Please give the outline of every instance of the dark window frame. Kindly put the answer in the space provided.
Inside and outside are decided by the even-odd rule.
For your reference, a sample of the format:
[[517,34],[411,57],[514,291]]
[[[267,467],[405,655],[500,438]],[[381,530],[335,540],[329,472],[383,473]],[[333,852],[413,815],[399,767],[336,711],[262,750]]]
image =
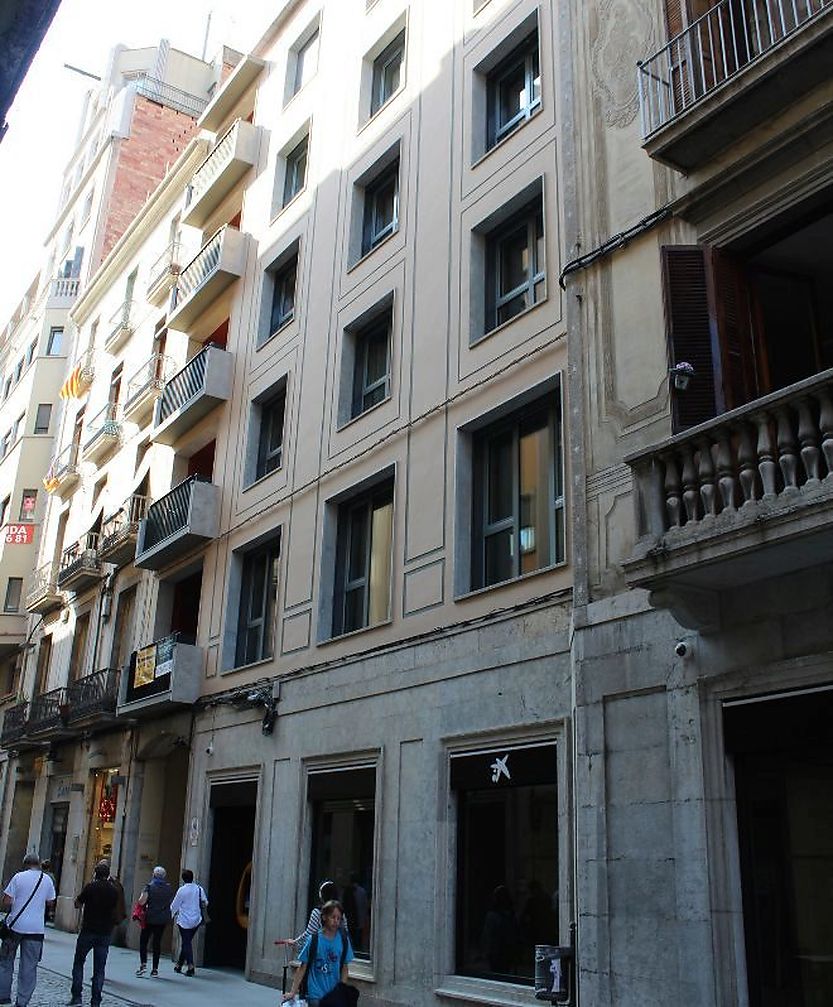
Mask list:
[[[400,161],[399,156],[364,186],[361,255],[367,255],[398,230],[399,224],[400,177]],[[381,215],[380,206],[392,187],[392,211],[389,218]]]
[[[498,227],[486,236],[486,334],[503,325],[546,299],[547,295],[546,244],[546,228],[544,222],[543,195],[537,195]],[[508,287],[503,267],[505,250],[513,240],[525,233],[526,273],[524,281],[512,287]],[[539,261],[539,241],[544,247],[543,263]],[[517,310],[511,310],[512,303],[520,301]],[[538,290],[542,285],[543,289],[539,297]]]
[[[61,355],[63,338],[65,330],[63,326],[52,326],[47,341],[46,356],[52,356]],[[57,349],[55,344],[57,341]]]
[[[34,434],[48,434],[51,421],[52,407],[52,403],[39,403],[37,407],[34,426]],[[42,417],[42,411],[45,411],[46,420],[44,424]]]
[[[375,116],[399,90],[403,81],[403,70],[405,63],[406,41],[406,29],[402,28],[395,38],[374,58],[372,70],[370,116]],[[397,76],[396,85],[392,84],[390,71],[392,67]]]
[[288,261],[273,271],[272,276],[272,298],[270,312],[269,337],[275,335],[295,318],[295,298],[297,286],[298,252],[295,252]]
[[[295,63],[291,96],[293,97],[301,91],[305,85],[317,75],[320,56],[320,25],[316,24],[313,30],[302,44],[298,46],[295,55]],[[310,53],[313,43],[316,43],[315,58],[315,66],[308,78],[304,82],[304,73],[307,62],[307,58]]]
[[308,166],[309,146],[309,135],[307,132],[286,155],[282,203],[282,208],[286,207],[303,191],[306,186]]
[[[280,537],[278,536],[245,553],[242,558],[239,605],[235,646],[235,667],[241,667],[274,657],[275,631],[280,552]],[[249,635],[254,630],[256,634],[254,649],[249,647]],[[258,587],[261,593],[260,606],[256,604]],[[262,563],[262,569],[258,570],[257,565]]]
[[[8,577],[3,611],[6,613],[19,613],[21,604],[23,588],[23,577]],[[16,590],[13,590],[13,585]],[[16,596],[16,601],[13,600]]]
[[285,422],[286,390],[285,385],[276,393],[258,404],[259,416],[257,454],[255,472],[255,480],[260,479],[279,469],[282,465]]
[[[538,29],[534,28],[487,76],[486,84],[487,98],[487,150],[492,149],[531,118],[541,108],[540,58]],[[512,115],[502,122],[500,97],[502,85],[520,71],[523,75],[527,101]],[[536,92],[535,85],[536,79],[538,83]]]
[[[390,397],[391,377],[391,363],[392,311],[389,309],[362,327],[351,332],[354,345],[353,375],[350,418],[355,419]],[[381,377],[373,378],[368,376],[368,366],[375,343],[385,343],[385,372]],[[381,397],[377,396],[381,390]]]

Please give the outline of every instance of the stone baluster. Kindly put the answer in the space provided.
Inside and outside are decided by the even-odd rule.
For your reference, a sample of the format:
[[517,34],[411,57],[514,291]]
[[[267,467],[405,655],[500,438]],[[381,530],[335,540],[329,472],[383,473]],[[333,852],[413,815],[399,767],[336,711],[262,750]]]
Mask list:
[[759,413],[754,418],[758,431],[757,447],[758,467],[763,488],[764,498],[773,497],[777,494],[777,476],[778,468],[775,457],[775,452],[769,415],[765,413]]
[[784,405],[777,408],[777,437],[778,459],[784,482],[785,491],[791,489],[797,489],[798,483],[798,459],[797,444],[789,408]]
[[824,456],[827,469],[827,479],[833,479],[833,403],[828,388],[823,388],[816,394],[820,405],[819,427],[821,434],[821,449]]
[[797,405],[799,417],[798,432],[798,439],[800,447],[800,454],[808,481],[818,482],[820,478],[820,466],[821,454],[819,448],[818,429],[814,420],[811,401],[809,398],[802,398]]
[[703,505],[704,517],[715,517],[717,512],[716,501],[715,470],[712,454],[712,445],[709,438],[705,437],[698,441],[698,471],[700,486],[700,493]]
[[743,421],[737,428],[738,440],[738,462],[739,472],[738,476],[743,496],[743,504],[758,500],[757,483],[756,454],[749,425]]
[[682,468],[682,475],[683,501],[685,509],[686,523],[697,521],[700,517],[699,508],[699,489],[697,475],[693,457],[692,444],[685,444],[682,448],[683,461]]
[[717,476],[722,502],[721,511],[735,511],[735,487],[736,483],[735,468],[733,457],[731,430],[727,428],[722,428],[717,432],[719,438],[717,452]]
[[680,480],[676,458],[672,452],[662,455],[665,466],[665,484],[666,510],[668,517],[669,527],[681,527],[681,509]]
[[658,539],[667,529],[663,467],[654,456],[639,464],[636,469],[637,485],[641,506],[641,534],[648,534]]

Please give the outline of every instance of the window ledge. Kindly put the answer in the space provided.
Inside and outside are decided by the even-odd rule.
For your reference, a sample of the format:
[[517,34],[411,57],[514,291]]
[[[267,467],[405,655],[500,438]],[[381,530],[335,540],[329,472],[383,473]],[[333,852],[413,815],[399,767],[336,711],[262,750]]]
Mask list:
[[285,333],[297,320],[297,315],[293,315],[293,317],[284,323],[267,337],[255,345],[255,353],[257,353],[275,340],[281,335]]
[[283,463],[274,469],[260,477],[259,477],[243,486],[241,492],[245,493],[264,482],[283,470]]
[[336,431],[340,433],[380,408],[391,401],[393,395],[389,394],[374,405],[341,423],[337,424]]
[[355,262],[348,266],[347,271],[348,274],[361,265],[373,255],[381,248],[399,234],[400,227],[398,223],[397,226],[393,231],[367,252],[363,253]]
[[549,296],[548,290],[546,295],[534,304],[525,309],[506,321],[469,341],[469,348],[476,347],[486,340],[491,338],[504,330],[548,302]]
[[540,1004],[535,998],[533,988],[513,984],[455,976],[443,977],[442,985],[434,989],[435,996],[443,998],[504,1007],[516,1007],[527,1004]]
[[222,675],[236,674],[245,672],[274,663],[275,658],[273,657],[264,658],[254,662],[243,665],[236,665],[221,672]]
[[348,966],[349,976],[362,982],[371,983],[376,983],[376,974],[372,963],[368,961],[358,960],[354,959]]
[[287,203],[281,205],[272,217],[270,221],[270,227],[278,221],[282,215],[297,203],[303,195],[307,193],[309,186],[307,181],[305,184]]
[[486,593],[522,583],[531,579],[567,568],[569,564],[566,559],[558,562],[500,582],[454,595],[453,602],[463,602]]
[[360,136],[362,132],[378,119],[378,118],[405,89],[407,83],[403,73],[403,79],[399,86],[385,101],[379,108],[367,117],[359,127],[357,131],[357,136]]
[[324,646],[349,639],[393,624],[393,618],[389,618],[383,621],[348,632],[335,635],[317,641],[319,646]]
[[540,101],[537,107],[531,112],[529,116],[514,129],[481,153],[473,160],[470,166],[470,171],[476,171],[483,162],[514,138],[520,134],[529,123],[536,119],[543,109],[543,101]]

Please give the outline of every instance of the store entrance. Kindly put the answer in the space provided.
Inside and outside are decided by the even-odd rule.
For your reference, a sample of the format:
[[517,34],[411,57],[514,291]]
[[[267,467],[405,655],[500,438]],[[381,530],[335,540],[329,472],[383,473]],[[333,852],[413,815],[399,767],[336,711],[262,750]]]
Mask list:
[[93,771],[92,803],[90,811],[87,852],[83,882],[91,881],[95,866],[100,860],[105,859],[112,862],[113,838],[119,793],[119,788],[114,779],[119,773],[118,767]]
[[830,908],[830,895],[833,890],[833,750],[829,729],[833,712],[833,691],[738,705],[725,711],[727,749],[734,754],[743,902],[750,1007],[820,1007],[833,1003],[833,913]]
[[210,918],[205,937],[205,965],[244,969],[246,963],[257,791],[257,782],[247,781],[212,786],[210,801],[212,816],[212,842],[209,881]]
[[51,863],[56,883],[56,892],[60,892],[60,885],[66,842],[69,807],[68,801],[52,804],[50,834],[48,845],[49,853],[48,858]]

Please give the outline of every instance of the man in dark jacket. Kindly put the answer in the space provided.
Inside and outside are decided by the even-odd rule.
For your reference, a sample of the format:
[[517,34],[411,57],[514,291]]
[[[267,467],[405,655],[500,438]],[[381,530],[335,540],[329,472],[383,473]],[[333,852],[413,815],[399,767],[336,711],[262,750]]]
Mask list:
[[81,929],[77,939],[72,972],[71,1007],[81,1007],[85,960],[89,952],[93,951],[93,970],[91,1004],[95,1007],[101,1003],[106,964],[113,925],[114,911],[118,897],[116,889],[109,881],[110,870],[109,863],[102,861],[95,868],[93,881],[85,886],[75,900],[75,907],[83,909]]

